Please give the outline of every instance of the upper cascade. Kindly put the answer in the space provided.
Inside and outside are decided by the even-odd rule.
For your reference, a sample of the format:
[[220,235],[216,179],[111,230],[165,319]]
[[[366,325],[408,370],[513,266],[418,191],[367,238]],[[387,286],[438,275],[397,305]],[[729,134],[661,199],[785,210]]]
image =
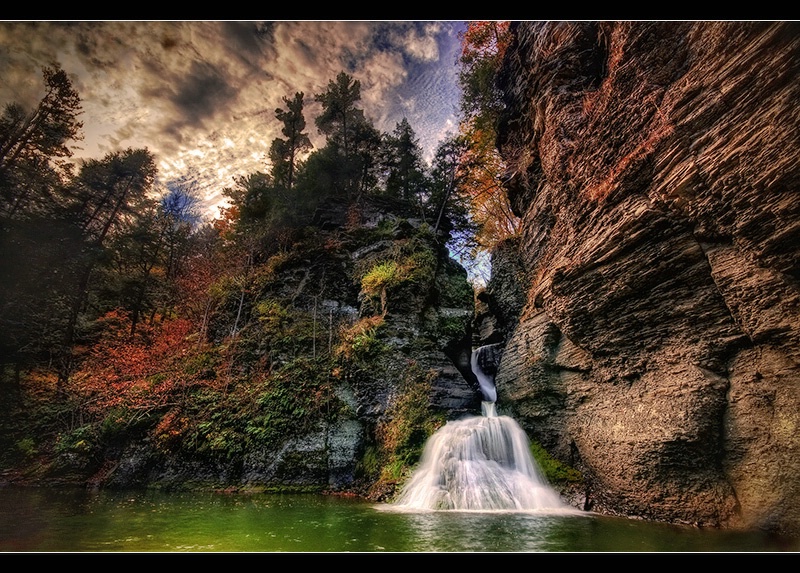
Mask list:
[[497,401],[497,393],[494,379],[502,352],[502,344],[492,344],[479,347],[472,352],[471,359],[471,367],[473,372],[478,380],[484,401],[493,403]]

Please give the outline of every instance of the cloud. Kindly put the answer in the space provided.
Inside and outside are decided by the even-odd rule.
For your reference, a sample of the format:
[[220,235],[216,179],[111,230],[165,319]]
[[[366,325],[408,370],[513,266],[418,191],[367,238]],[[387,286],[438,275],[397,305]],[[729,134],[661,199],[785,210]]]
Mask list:
[[95,158],[124,147],[147,147],[157,156],[161,182],[192,181],[206,196],[210,207],[218,200],[221,188],[231,185],[233,176],[266,169],[265,157],[271,141],[281,133],[273,111],[298,90],[305,93],[308,132],[317,148],[325,143],[312,122],[320,110],[312,98],[343,70],[361,82],[362,108],[380,131],[391,131],[400,119],[407,116],[429,158],[442,135],[455,126],[454,113],[458,95],[455,66],[458,22],[289,21],[263,22],[245,21],[112,21],[108,22],[0,22],[0,105],[12,102],[34,105],[42,95],[41,67],[58,61],[70,76],[82,100],[85,138],[75,156]]
[[405,46],[406,52],[415,59],[422,62],[430,62],[438,60],[439,56],[439,43],[437,39],[438,34],[442,31],[443,24],[438,22],[422,22],[407,31],[405,37],[399,41]]
[[214,66],[206,62],[194,61],[191,65],[189,71],[177,77],[167,86],[162,86],[149,92],[147,96],[157,99],[164,99],[170,102],[175,108],[175,124],[168,129],[177,129],[184,125],[201,126],[207,118],[213,118],[219,109],[235,100],[238,92],[225,70]]

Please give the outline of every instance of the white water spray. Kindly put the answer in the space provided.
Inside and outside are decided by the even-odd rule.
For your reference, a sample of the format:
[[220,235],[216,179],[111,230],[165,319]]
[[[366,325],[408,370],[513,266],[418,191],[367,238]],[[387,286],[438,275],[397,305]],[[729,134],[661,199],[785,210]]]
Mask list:
[[482,416],[472,416],[449,422],[430,437],[425,446],[419,466],[404,487],[394,505],[400,509],[423,510],[559,510],[567,507],[541,474],[530,453],[528,436],[511,417],[497,415],[495,410],[496,390],[492,376],[484,373],[478,365],[477,356],[479,349],[472,353],[472,366],[480,382],[483,395]]

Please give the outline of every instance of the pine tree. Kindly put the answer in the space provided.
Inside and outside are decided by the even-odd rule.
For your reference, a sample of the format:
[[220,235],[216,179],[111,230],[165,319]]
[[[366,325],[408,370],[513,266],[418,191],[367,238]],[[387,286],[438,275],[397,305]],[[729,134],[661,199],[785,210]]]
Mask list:
[[385,136],[385,156],[384,163],[387,171],[386,180],[386,193],[390,196],[410,201],[420,198],[417,196],[423,192],[425,185],[424,162],[422,158],[422,151],[415,134],[407,119],[403,118],[396,126],[393,134]]
[[306,124],[303,114],[304,98],[303,92],[297,92],[292,100],[284,96],[283,100],[287,109],[279,108],[275,110],[275,117],[284,124],[281,130],[286,139],[277,138],[272,142],[269,154],[272,165],[272,177],[277,186],[290,190],[294,188],[296,170],[300,156],[313,147],[309,137],[304,131]]
[[64,176],[70,174],[70,164],[59,160],[72,156],[69,142],[82,139],[82,124],[76,117],[82,112],[80,98],[73,88],[68,76],[58,65],[42,68],[46,92],[34,110],[28,111],[16,103],[8,103],[0,120],[0,198],[2,202],[0,213],[7,217],[19,217],[24,215],[50,213],[59,208],[62,199],[60,187],[63,183]]

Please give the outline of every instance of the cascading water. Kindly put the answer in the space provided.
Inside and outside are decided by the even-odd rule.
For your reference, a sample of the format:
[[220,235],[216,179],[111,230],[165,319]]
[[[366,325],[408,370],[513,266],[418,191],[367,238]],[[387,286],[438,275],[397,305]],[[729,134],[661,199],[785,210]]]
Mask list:
[[528,438],[520,426],[510,417],[495,414],[496,390],[493,374],[487,374],[480,366],[482,353],[487,347],[481,347],[472,353],[472,367],[479,381],[483,398],[481,416],[472,416],[449,422],[430,437],[425,446],[419,466],[404,487],[394,505],[398,509],[421,510],[559,510],[567,507],[541,474],[530,453]]
[[483,397],[484,402],[496,403],[497,396],[493,373],[494,368],[488,369],[485,364],[481,367],[481,363],[486,361],[491,354],[488,349],[494,347],[486,346],[482,346],[472,352],[471,359],[471,369],[478,380]]

